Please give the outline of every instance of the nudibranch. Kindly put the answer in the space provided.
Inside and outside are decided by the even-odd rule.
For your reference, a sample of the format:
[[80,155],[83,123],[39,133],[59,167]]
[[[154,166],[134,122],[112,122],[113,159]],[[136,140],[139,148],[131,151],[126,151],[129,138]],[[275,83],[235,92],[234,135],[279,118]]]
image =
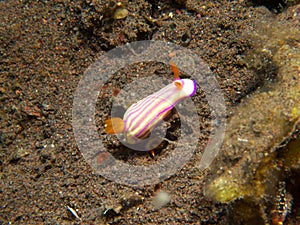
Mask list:
[[175,64],[171,62],[170,64],[174,74],[174,81],[160,90],[154,93],[132,105],[128,108],[123,117],[123,119],[116,117],[110,118],[105,121],[105,130],[107,134],[124,133],[128,143],[132,144],[136,143],[139,139],[143,139],[148,137],[150,133],[170,112],[175,105],[186,98],[193,96],[196,91],[196,81],[189,79],[180,79],[178,69]]

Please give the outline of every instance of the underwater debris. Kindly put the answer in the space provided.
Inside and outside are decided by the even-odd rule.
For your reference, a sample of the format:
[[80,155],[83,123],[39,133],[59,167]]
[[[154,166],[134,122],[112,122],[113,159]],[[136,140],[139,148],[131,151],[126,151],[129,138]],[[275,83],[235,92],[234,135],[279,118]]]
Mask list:
[[105,210],[102,212],[102,216],[107,218],[111,218],[121,214],[133,207],[135,207],[141,204],[144,200],[144,198],[138,195],[124,195],[120,200],[116,202],[112,202],[112,204],[110,205],[105,206]]
[[171,198],[169,194],[165,191],[162,191],[162,190],[158,192],[152,200],[151,202],[155,209],[159,209],[163,207],[168,204],[171,200]]
[[112,1],[108,4],[107,4],[105,9],[104,10],[103,20],[104,19],[106,20],[110,18],[118,20],[120,19],[124,19],[128,15],[129,11],[126,8],[127,2],[123,1],[122,3],[121,1],[117,2]]
[[270,10],[275,13],[279,13],[285,10],[287,7],[298,4],[299,2],[299,0],[252,0],[253,4],[258,5],[262,5],[266,7]]
[[120,214],[120,212],[122,209],[123,208],[122,205],[117,205],[116,207],[110,206],[106,207],[102,215],[109,218],[112,217],[113,217]]
[[272,215],[272,224],[275,225],[282,225],[288,213],[290,213],[292,201],[292,197],[291,196],[286,190],[286,186],[284,181],[280,181],[279,184],[278,190],[276,196],[274,207],[274,208],[271,213]]
[[[300,158],[299,145],[293,152],[290,148],[283,154],[279,154],[279,150],[282,146],[287,144],[289,137],[295,133],[299,132],[300,118],[299,108],[300,104],[300,32],[297,26],[286,26],[286,24],[278,22],[278,24],[272,23],[274,29],[272,33],[279,31],[276,35],[272,36],[265,33],[260,33],[262,40],[258,48],[268,50],[272,61],[278,69],[277,77],[268,86],[258,90],[241,103],[227,125],[227,132],[219,155],[211,169],[215,176],[206,187],[205,194],[210,197],[219,202],[226,203],[231,203],[242,198],[245,204],[259,206],[261,218],[264,218],[265,208],[269,207],[265,204],[270,196],[276,196],[277,185],[280,180],[284,180],[286,171],[290,171],[295,164],[295,159]],[[270,27],[268,27],[267,32],[270,31]],[[264,32],[262,28],[260,32]]]
[[[274,58],[281,59],[278,63],[281,64],[282,60],[286,61],[281,66],[278,76],[279,82],[275,84],[273,89],[267,92],[255,93],[238,108],[236,113],[228,124],[228,131],[224,139],[224,143],[221,149],[222,162],[218,162],[224,173],[220,176],[212,181],[207,187],[207,194],[220,202],[227,203],[241,197],[256,195],[255,196],[261,198],[265,191],[265,188],[260,186],[266,181],[260,179],[254,183],[253,179],[257,172],[260,165],[268,165],[272,162],[274,155],[271,154],[289,133],[293,131],[295,124],[299,123],[299,114],[293,112],[300,104],[300,78],[299,74],[300,70],[300,49],[295,50],[284,44]],[[275,165],[260,171],[263,175],[265,172],[269,173],[272,169],[276,172],[276,166]],[[257,189],[253,191],[253,186],[258,186]],[[246,138],[248,142],[239,141]],[[260,176],[261,179],[266,177]]]
[[79,220],[81,220],[81,219],[78,215],[76,211],[77,210],[75,210],[72,208],[68,206],[66,206],[67,209],[70,214],[75,218]]
[[113,19],[125,19],[123,18],[127,17],[128,13],[129,13],[127,9],[123,7],[117,7],[112,16]]

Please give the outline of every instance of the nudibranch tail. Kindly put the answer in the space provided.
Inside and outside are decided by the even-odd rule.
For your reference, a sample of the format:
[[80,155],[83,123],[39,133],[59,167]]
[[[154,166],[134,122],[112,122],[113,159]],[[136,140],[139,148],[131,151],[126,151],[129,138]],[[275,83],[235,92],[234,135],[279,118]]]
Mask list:
[[124,130],[125,125],[123,120],[122,119],[117,117],[112,117],[114,118],[107,119],[105,122],[105,130],[107,134],[115,134],[123,132]]

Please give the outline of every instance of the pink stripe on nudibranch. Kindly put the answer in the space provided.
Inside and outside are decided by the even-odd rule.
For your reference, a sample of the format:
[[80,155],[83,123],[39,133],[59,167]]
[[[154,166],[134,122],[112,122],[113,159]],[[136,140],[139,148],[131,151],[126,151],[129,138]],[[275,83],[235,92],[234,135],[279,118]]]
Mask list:
[[161,89],[161,90],[147,97],[131,106],[126,112],[123,119],[126,120],[125,126],[126,125],[125,129],[127,130],[128,127],[132,127],[130,128],[135,129],[134,125],[132,124],[134,121],[135,125],[137,122],[137,118],[141,118],[143,116],[148,116],[146,115],[154,109],[152,108],[157,108],[162,102],[166,101],[166,100],[158,96],[163,96],[167,99],[173,94],[171,93],[170,92],[168,96],[164,96],[166,91],[165,89]]
[[[171,107],[165,108],[156,116],[157,117],[152,118],[152,120],[147,123],[148,124],[144,126],[137,135],[138,137],[142,136],[143,133],[148,130],[152,130],[151,129],[155,124],[154,125],[155,120],[161,121],[164,117],[174,106],[169,106]],[[159,119],[160,118],[162,119]]]
[[[130,119],[136,123],[133,126],[132,123],[128,124],[132,129],[136,129],[142,121],[148,120],[146,119],[149,118],[149,115],[152,111],[154,114],[154,110],[158,112],[156,113],[159,113],[159,107],[162,107],[162,104],[166,102],[166,100],[156,96],[152,96],[151,94],[151,104],[149,101],[149,105],[148,103],[147,108],[143,108],[134,118]],[[131,117],[130,112],[129,112],[126,118],[130,118]],[[171,96],[167,96],[167,98]],[[126,124],[125,125],[126,127]]]

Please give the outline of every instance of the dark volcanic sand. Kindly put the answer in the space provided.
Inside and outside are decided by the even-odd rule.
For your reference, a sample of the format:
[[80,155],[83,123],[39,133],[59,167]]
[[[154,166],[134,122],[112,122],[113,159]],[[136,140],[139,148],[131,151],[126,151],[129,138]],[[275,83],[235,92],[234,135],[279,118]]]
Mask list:
[[[195,157],[181,170],[170,178],[160,184],[160,188],[168,192],[172,201],[162,209],[154,210],[151,201],[156,189],[155,184],[140,189],[123,186],[107,180],[94,172],[81,155],[74,138],[72,126],[72,108],[74,91],[86,68],[100,55],[113,48],[132,41],[153,39],[172,42],[193,50],[207,63],[216,75],[225,97],[229,116],[238,101],[259,87],[266,77],[247,68],[246,64],[243,60],[243,54],[255,47],[246,34],[252,31],[253,26],[266,18],[271,19],[276,16],[264,7],[254,7],[242,1],[187,1],[187,6],[168,1],[130,1],[126,7],[130,14],[123,20],[99,19],[106,11],[105,4],[98,1],[79,1],[72,3],[67,0],[58,1],[0,1],[1,10],[0,14],[1,94],[1,147],[0,158],[1,196],[0,224],[80,224],[228,224],[227,205],[218,204],[204,196],[203,188],[210,175],[209,171],[198,173],[194,166],[199,159]],[[151,164],[154,159],[148,154],[129,151],[118,157],[128,163],[141,164]],[[198,93],[193,100],[199,103],[202,118],[201,125],[203,129],[208,128],[210,113],[205,102],[201,103],[203,96]],[[159,71],[172,75],[167,66],[149,64],[144,67],[144,74],[150,74]],[[209,132],[203,131],[196,154],[205,146]],[[133,67],[123,71],[128,78],[139,68]],[[77,210],[80,221],[68,212],[67,206]],[[168,146],[155,157],[161,157],[173,148]],[[111,207],[115,210],[105,211]],[[172,18],[167,16],[172,12]]]

